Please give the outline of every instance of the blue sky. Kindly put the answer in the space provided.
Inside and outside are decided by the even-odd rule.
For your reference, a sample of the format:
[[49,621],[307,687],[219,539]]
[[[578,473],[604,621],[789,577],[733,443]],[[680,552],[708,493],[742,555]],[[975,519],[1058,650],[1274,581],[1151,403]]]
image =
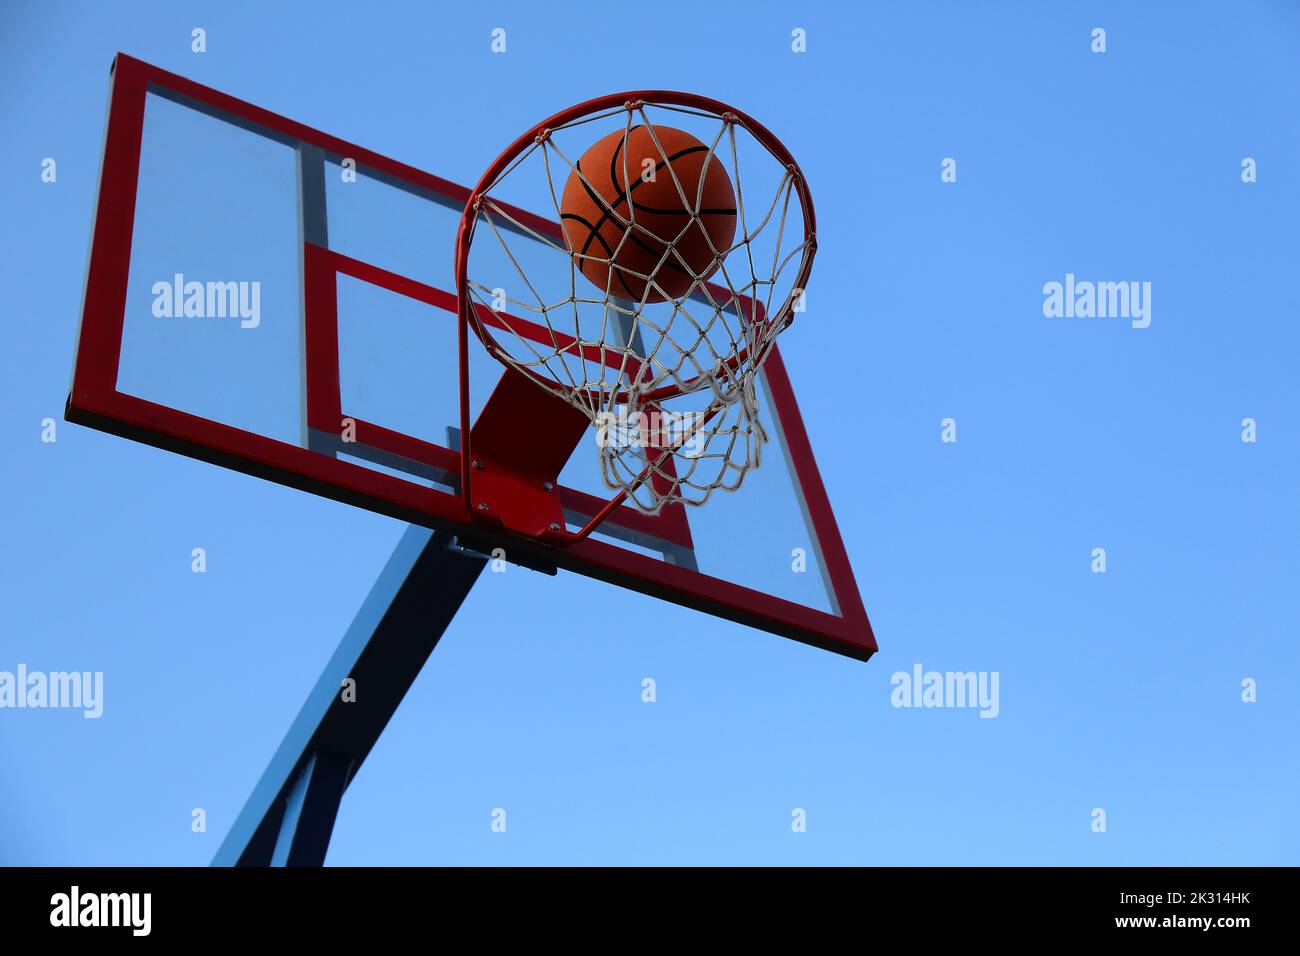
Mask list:
[[[806,313],[781,343],[881,650],[865,665],[570,575],[485,574],[348,792],[331,845],[330,864],[1293,864],[1297,862],[1297,478],[1295,220],[1300,11],[1290,4],[824,4],[667,2],[598,17],[535,5],[349,5],[10,4],[2,15],[0,74],[8,91],[0,125],[0,234],[9,307],[0,396],[3,444],[0,669],[104,671],[106,714],[0,709],[0,864],[207,864],[404,528],[394,521],[61,422],[84,282],[112,55],[128,53],[458,182],[471,182],[512,136],[565,105],[614,89],[672,87],[731,101],[767,122],[799,158],[818,202],[819,252]],[[1044,317],[1043,284],[1066,277],[1152,283],[1152,323]],[[919,662],[926,670],[998,672],[1001,713],[892,707],[890,676]],[[489,53],[491,28],[507,28],[508,54]],[[208,573],[191,574],[190,550],[207,549]],[[45,417],[60,419],[57,443],[40,441]],[[208,52],[189,51],[193,27],[207,29]],[[1092,28],[1107,29],[1107,53],[1090,52]],[[58,182],[40,181],[45,156],[58,159]],[[957,183],[939,181],[944,157],[957,159]],[[658,702],[641,703],[642,678],[657,680]],[[957,443],[940,442],[940,421],[957,420]],[[494,807],[507,808],[508,832],[490,831]],[[1242,158],[1257,160],[1258,182],[1241,182]],[[807,810],[807,833],[791,832],[791,809]],[[789,50],[793,28],[807,30],[807,53]],[[207,810],[207,833],[191,832],[192,808]],[[1089,570],[1096,547],[1107,549],[1107,573]],[[1258,441],[1240,440],[1245,417],[1258,421]],[[1258,702],[1240,700],[1245,678],[1257,680]],[[1092,832],[1092,809],[1106,809],[1107,832]]]

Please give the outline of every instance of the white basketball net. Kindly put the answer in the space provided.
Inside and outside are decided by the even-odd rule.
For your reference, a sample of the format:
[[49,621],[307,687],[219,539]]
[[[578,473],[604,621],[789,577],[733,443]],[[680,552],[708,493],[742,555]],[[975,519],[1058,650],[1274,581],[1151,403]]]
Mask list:
[[[731,114],[640,102],[583,118],[545,133],[480,194],[467,268],[473,322],[492,355],[584,412],[596,428],[601,476],[643,512],[657,513],[664,503],[704,504],[715,490],[735,491],[759,461],[766,434],[761,424],[756,377],[777,336],[791,321],[804,293],[794,283],[812,257],[796,175]],[[710,248],[721,263],[705,280],[670,242],[650,274],[635,273],[613,261],[622,245],[640,231],[662,246],[664,238],[638,223],[635,202],[617,209],[605,204],[623,235],[608,259],[575,251],[564,233],[544,234],[533,224],[522,222],[493,193],[504,192],[511,178],[543,175],[559,221],[561,190],[572,173],[591,184],[575,164],[587,146],[621,125],[624,141],[636,125],[645,125],[663,161],[658,174],[670,174],[689,220],[678,240],[691,228],[708,235],[698,220],[703,187],[685,189],[654,132],[655,125],[687,129],[710,150],[703,163],[722,162],[736,193],[736,235],[730,248]],[[670,261],[691,277],[690,290],[681,298],[648,303],[650,288],[667,295],[657,279]],[[618,272],[635,277],[648,290],[639,303],[620,298],[611,290]],[[578,269],[582,258],[598,259],[609,265],[609,281],[599,290]],[[622,181],[632,183],[642,171],[633,166]],[[749,203],[744,182],[758,179]]]

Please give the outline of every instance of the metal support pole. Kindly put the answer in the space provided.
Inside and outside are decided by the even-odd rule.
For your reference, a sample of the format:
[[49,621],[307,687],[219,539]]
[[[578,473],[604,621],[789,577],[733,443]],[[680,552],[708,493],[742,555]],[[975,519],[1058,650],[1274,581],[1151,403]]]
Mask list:
[[278,837],[271,859],[272,866],[322,866],[338,809],[347,782],[351,761],[347,756],[325,752],[313,753],[294,782],[282,811]]
[[460,550],[449,536],[413,526],[407,530],[215,856],[212,865],[322,865],[339,805],[343,794],[486,564],[485,558]]

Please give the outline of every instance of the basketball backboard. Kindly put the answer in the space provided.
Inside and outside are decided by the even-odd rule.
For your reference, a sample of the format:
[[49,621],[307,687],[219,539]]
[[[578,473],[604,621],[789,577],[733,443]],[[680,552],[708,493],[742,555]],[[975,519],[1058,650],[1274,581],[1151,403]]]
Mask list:
[[[774,349],[757,380],[768,443],[762,466],[734,493],[715,496],[704,506],[665,505],[657,515],[621,505],[591,536],[563,548],[471,520],[460,495],[460,414],[453,242],[470,190],[121,54],[115,62],[105,154],[68,419],[454,535],[466,548],[485,553],[500,547],[508,560],[537,569],[574,571],[859,659],[877,649],[780,353]],[[590,442],[581,441],[559,474],[559,491],[569,528],[580,528],[609,498]],[[476,420],[505,369],[481,348],[470,348],[470,412]]]

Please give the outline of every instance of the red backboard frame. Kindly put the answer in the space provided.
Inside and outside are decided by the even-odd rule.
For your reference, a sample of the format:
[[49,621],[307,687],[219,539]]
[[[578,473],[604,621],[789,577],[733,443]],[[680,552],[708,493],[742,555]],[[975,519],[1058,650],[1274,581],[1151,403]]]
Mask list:
[[[774,349],[762,372],[786,446],[838,616],[588,537],[567,547],[555,547],[473,521],[459,495],[442,493],[385,473],[117,391],[147,92],[160,89],[342,157],[462,204],[469,198],[468,189],[119,53],[115,61],[106,143],[73,381],[65,415],[68,420],[461,537],[469,543],[499,545],[522,563],[573,571],[859,659],[868,659],[877,647],[778,349]],[[626,507],[610,520],[673,543],[690,545],[690,529],[684,510],[645,517]],[[390,288],[412,281],[314,247],[303,250],[313,276],[339,269]],[[459,453],[435,446],[413,447],[408,436],[371,432],[372,439],[421,454],[453,472],[461,468]],[[394,289],[455,312],[455,293],[417,285]],[[317,388],[308,395],[308,415],[338,412]],[[578,511],[592,506],[571,489],[565,493]],[[554,224],[519,210],[519,214],[555,230]],[[312,329],[308,339],[329,341]]]

